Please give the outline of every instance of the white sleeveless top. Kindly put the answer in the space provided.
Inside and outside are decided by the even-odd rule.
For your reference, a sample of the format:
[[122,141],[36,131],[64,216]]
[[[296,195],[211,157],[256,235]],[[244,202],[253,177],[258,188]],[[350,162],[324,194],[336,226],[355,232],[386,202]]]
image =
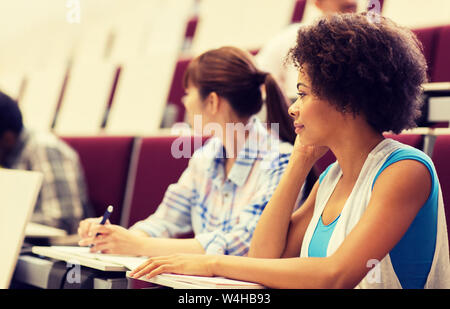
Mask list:
[[[372,185],[376,175],[391,153],[400,148],[411,147],[390,139],[385,139],[376,146],[369,154],[360,172],[359,176],[351,193],[346,202],[330,239],[327,251],[327,256],[331,256],[343,242],[346,237],[360,220],[370,200],[372,191]],[[450,267],[448,237],[445,216],[442,193],[439,185],[438,219],[435,251],[430,271],[424,288],[450,288]],[[334,164],[323,179],[317,192],[313,216],[306,231],[302,245],[300,257],[308,257],[308,249],[313,233],[326,204],[342,174],[339,164]],[[385,288],[390,289],[402,287],[395,273],[389,253],[375,266],[355,288],[374,288],[378,289]],[[375,261],[368,261],[368,269],[375,265]]]

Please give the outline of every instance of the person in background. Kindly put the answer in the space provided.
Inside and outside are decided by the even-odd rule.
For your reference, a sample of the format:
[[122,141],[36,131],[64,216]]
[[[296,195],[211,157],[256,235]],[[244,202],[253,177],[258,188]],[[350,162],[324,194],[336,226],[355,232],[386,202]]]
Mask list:
[[[278,186],[260,218],[251,243],[248,257],[176,255],[151,258],[130,274],[136,278],[167,273],[225,277],[259,283],[272,288],[435,288],[450,288],[450,267],[448,239],[442,193],[433,162],[426,154],[419,150],[383,136],[383,132],[391,131],[397,134],[404,129],[414,127],[422,104],[422,84],[426,82],[427,67],[420,42],[412,32],[379,15],[378,23],[365,14],[338,14],[325,17],[311,26],[299,29],[297,43],[289,54],[299,71],[297,83],[298,98],[289,108],[297,136],[288,166]],[[319,178],[304,204],[292,214],[296,198],[307,174],[314,164],[329,148],[338,160],[328,167]]]
[[[101,218],[93,218],[82,221],[79,228],[80,246],[93,245],[91,251],[96,252],[150,256],[177,253],[247,255],[254,229],[263,210],[278,184],[285,170],[295,137],[288,113],[286,99],[271,75],[259,70],[254,64],[249,53],[234,47],[224,47],[205,52],[191,61],[184,76],[184,85],[186,92],[184,100],[189,122],[199,135],[212,135],[205,145],[195,152],[177,183],[169,186],[161,203],[154,214],[127,229],[113,224],[99,225]],[[266,104],[270,112],[268,122],[279,126],[279,135],[271,131],[254,116],[263,106],[261,85],[266,87]],[[176,236],[193,231],[195,237],[180,239]],[[265,147],[270,144],[278,144],[278,147]]]
[[31,220],[33,222],[42,224],[62,229],[70,234],[76,233],[79,222],[89,215],[90,211],[83,171],[77,154],[73,149],[51,133],[43,132],[35,132],[27,129],[23,124],[21,112],[17,103],[7,95],[0,91],[0,166],[4,168],[35,171],[43,172],[43,182]]
[[[295,87],[298,75],[298,72],[294,65],[287,64],[285,60],[287,53],[294,45],[299,27],[306,24],[311,21],[295,23],[288,26],[277,35],[269,40],[259,51],[255,57],[257,65],[263,70],[271,73],[289,99],[295,98],[297,91]],[[307,6],[306,10],[312,10],[316,9],[320,14],[325,15],[336,13],[353,13],[357,11],[358,5],[357,0],[308,0]]]

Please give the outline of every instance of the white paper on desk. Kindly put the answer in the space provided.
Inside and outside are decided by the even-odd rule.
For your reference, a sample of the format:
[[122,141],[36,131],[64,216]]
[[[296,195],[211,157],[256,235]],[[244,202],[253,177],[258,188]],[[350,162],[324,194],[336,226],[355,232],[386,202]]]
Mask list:
[[226,278],[222,277],[213,277],[193,276],[189,275],[167,274],[162,274],[161,276],[175,280],[190,283],[203,285],[214,286],[240,286],[255,287],[259,286],[262,287],[260,284],[249,282],[231,279]]
[[64,230],[32,222],[29,222],[26,227],[25,234],[26,237],[34,237],[38,238],[53,237],[59,237],[66,236],[67,232]]
[[[174,274],[161,274],[148,279],[144,276],[138,279],[139,280],[145,281],[165,286],[176,288],[190,289],[191,288],[205,288],[228,289],[264,289],[264,286],[257,283],[243,281],[225,278],[223,277],[209,277],[197,276]],[[127,272],[128,277],[130,272]]]
[[75,256],[80,256],[84,257],[112,263],[120,265],[125,267],[131,270],[133,270],[139,266],[143,263],[149,258],[145,257],[141,257],[122,255],[107,254],[97,253],[91,253],[89,247],[67,246],[52,246],[53,249]]

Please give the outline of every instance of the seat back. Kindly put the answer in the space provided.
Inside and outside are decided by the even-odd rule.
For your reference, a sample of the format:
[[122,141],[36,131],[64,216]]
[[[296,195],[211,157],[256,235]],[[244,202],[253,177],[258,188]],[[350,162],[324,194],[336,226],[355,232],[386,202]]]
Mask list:
[[300,22],[302,21],[303,15],[305,8],[307,0],[296,0],[293,14],[291,22],[293,23]]
[[102,216],[108,205],[114,205],[114,210],[110,218],[111,223],[118,224],[120,220],[122,209],[130,162],[134,139],[133,137],[115,137],[110,136],[106,137],[62,137],[62,139],[77,151],[84,170],[90,202],[95,216]]
[[111,104],[107,121],[105,127],[106,133],[114,135],[124,134],[129,135],[140,135],[151,134],[159,129],[163,118],[164,110],[171,80],[175,66],[175,54],[171,52],[167,52],[157,57],[152,57],[144,59],[138,58],[123,64],[120,71],[120,75]]
[[168,103],[174,105],[176,108],[176,115],[175,122],[183,122],[185,118],[185,108],[183,102],[182,104],[182,99],[185,93],[183,85],[183,80],[184,74],[191,60],[191,57],[182,58],[178,59],[172,81],[171,85],[168,99]]
[[102,126],[117,73],[117,67],[111,64],[98,62],[92,63],[75,62],[69,71],[67,81],[57,114],[56,121],[54,129],[57,134],[63,136],[70,136],[95,135],[99,133]]
[[[194,151],[201,146],[206,139],[199,137],[184,136],[180,137],[174,136],[142,137],[136,145],[136,163],[133,168],[132,185],[128,188],[127,197],[127,201],[121,221],[121,225],[128,228],[138,221],[146,218],[154,212],[162,201],[166,190],[169,185],[177,182],[182,173],[188,165],[189,159]],[[176,149],[182,149],[184,156],[180,157],[176,155],[174,156],[172,150],[172,145],[176,145]]]
[[383,8],[382,12],[383,16],[391,19],[399,25],[414,29],[415,28],[420,28],[443,25],[448,24],[450,17],[450,2],[441,0],[429,0],[425,1],[421,0],[385,0],[383,3]]
[[424,139],[423,135],[419,134],[389,134],[387,133],[383,135],[387,138],[390,138],[394,140],[398,141],[402,143],[413,147],[420,150],[423,150],[424,143]]
[[450,82],[450,56],[449,58],[450,52],[450,25],[448,25],[440,28],[439,35],[437,39],[436,52],[434,63],[433,73],[432,80],[434,82]]
[[268,0],[230,0],[226,1],[218,0],[201,0],[198,6],[198,24],[192,42],[191,51],[192,55],[196,56],[205,51],[215,48],[230,45],[249,50],[260,48],[269,39],[274,36],[291,22],[292,16],[294,10],[295,2],[291,0],[280,0],[276,1]]
[[196,29],[198,22],[198,17],[196,16],[192,16],[188,21],[186,27],[185,38],[191,40],[192,40],[195,34]]
[[40,131],[47,131],[51,129],[63,87],[66,74],[66,68],[62,65],[56,65],[37,71],[31,72],[27,77],[25,90],[20,101],[20,106],[24,122],[29,129]]
[[336,158],[330,149],[327,153],[316,162],[313,168],[315,174],[317,178],[322,174],[328,166],[336,161]]
[[436,52],[436,48],[437,42],[441,27],[429,27],[425,28],[415,29],[412,30],[416,35],[420,42],[422,42],[424,55],[427,62],[428,68],[428,77],[430,81],[433,76],[434,72],[434,65]]

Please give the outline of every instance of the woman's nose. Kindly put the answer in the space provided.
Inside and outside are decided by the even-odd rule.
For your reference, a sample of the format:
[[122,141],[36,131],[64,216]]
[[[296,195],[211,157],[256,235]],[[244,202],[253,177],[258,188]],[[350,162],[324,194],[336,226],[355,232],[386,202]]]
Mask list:
[[288,112],[291,117],[296,118],[298,114],[298,106],[297,102],[295,102],[289,107]]

